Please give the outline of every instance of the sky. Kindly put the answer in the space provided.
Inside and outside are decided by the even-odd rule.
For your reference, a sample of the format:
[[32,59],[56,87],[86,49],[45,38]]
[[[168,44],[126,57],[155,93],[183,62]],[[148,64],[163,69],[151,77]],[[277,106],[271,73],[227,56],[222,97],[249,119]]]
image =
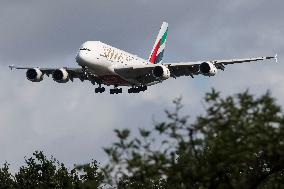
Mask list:
[[[95,159],[102,163],[107,159],[102,149],[115,141],[114,128],[129,128],[135,132],[139,128],[151,128],[154,120],[161,121],[165,120],[164,110],[173,108],[171,101],[175,98],[183,96],[184,113],[194,116],[204,113],[203,98],[204,94],[214,88],[220,91],[223,96],[235,94],[248,89],[258,97],[269,89],[279,104],[284,105],[284,78],[283,74],[284,64],[282,60],[284,47],[284,2],[279,0],[198,0],[130,0],[27,0],[1,0],[0,5],[0,150],[0,165],[6,161],[11,164],[12,170],[17,170],[24,162],[24,157],[30,157],[35,150],[42,150],[49,156],[53,156],[71,168],[75,164],[83,164]],[[11,71],[7,65],[15,65],[53,67],[77,67],[75,60],[76,53],[82,43],[89,40],[98,40],[145,58],[149,55],[160,26],[163,21],[169,22],[169,33],[163,62],[171,62],[241,58],[273,55],[278,52],[279,62],[268,61],[227,66],[225,72],[220,71],[215,77],[204,77],[171,79],[155,86],[149,87],[147,92],[138,94],[126,94],[114,95],[93,93],[95,86],[87,82],[76,81],[72,83],[62,84],[55,83],[51,78],[45,78],[41,83],[33,83],[26,80],[24,71]]]

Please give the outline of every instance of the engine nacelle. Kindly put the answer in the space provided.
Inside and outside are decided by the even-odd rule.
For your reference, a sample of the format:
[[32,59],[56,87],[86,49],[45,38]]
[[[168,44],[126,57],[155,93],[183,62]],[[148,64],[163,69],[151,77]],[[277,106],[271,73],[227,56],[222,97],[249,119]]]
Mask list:
[[152,72],[152,73],[155,78],[159,78],[166,79],[170,78],[170,71],[166,66],[161,65],[154,67],[153,71]]
[[52,75],[53,80],[59,83],[65,83],[69,81],[69,75],[67,71],[65,70],[67,69],[61,68],[63,69],[58,69],[53,72]]
[[201,62],[199,69],[200,73],[206,76],[212,76],[216,75],[217,71],[217,70],[216,66],[212,63],[208,62],[203,62],[202,64]]
[[30,81],[35,82],[39,82],[43,80],[43,75],[42,71],[38,68],[34,68],[32,69],[28,69],[26,73],[26,78]]

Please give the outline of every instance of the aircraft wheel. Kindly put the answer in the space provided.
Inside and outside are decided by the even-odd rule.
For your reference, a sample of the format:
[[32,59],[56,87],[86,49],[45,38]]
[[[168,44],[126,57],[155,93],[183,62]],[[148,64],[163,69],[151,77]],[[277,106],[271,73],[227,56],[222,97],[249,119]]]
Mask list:
[[139,88],[134,88],[133,91],[133,93],[139,93],[140,92]]
[[110,89],[110,94],[117,94],[122,93],[122,88],[113,88],[115,89]]
[[128,91],[128,93],[133,93],[133,88],[129,88]]
[[104,87],[100,87],[95,89],[95,93],[101,93],[105,92],[105,88]]

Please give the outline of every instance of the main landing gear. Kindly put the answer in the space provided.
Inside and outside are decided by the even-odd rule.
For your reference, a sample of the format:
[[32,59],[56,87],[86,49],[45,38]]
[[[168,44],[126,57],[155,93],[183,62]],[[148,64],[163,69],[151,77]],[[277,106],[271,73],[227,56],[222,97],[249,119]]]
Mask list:
[[122,88],[117,88],[115,87],[114,89],[110,89],[110,94],[117,94],[122,93]]
[[147,90],[147,86],[142,86],[138,87],[133,87],[128,89],[128,93],[138,93],[142,91],[143,91],[143,92]]
[[95,93],[101,93],[105,92],[105,88],[100,86],[101,87],[95,88]]

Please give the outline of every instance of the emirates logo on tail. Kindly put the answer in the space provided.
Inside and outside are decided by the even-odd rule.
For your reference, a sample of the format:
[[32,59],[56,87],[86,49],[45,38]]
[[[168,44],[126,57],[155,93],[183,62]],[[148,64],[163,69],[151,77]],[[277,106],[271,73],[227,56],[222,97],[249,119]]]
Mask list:
[[149,59],[149,61],[153,64],[157,64],[162,62],[164,51],[166,45],[166,41],[168,32],[168,23],[164,22],[163,23],[160,30],[155,43],[150,56]]

